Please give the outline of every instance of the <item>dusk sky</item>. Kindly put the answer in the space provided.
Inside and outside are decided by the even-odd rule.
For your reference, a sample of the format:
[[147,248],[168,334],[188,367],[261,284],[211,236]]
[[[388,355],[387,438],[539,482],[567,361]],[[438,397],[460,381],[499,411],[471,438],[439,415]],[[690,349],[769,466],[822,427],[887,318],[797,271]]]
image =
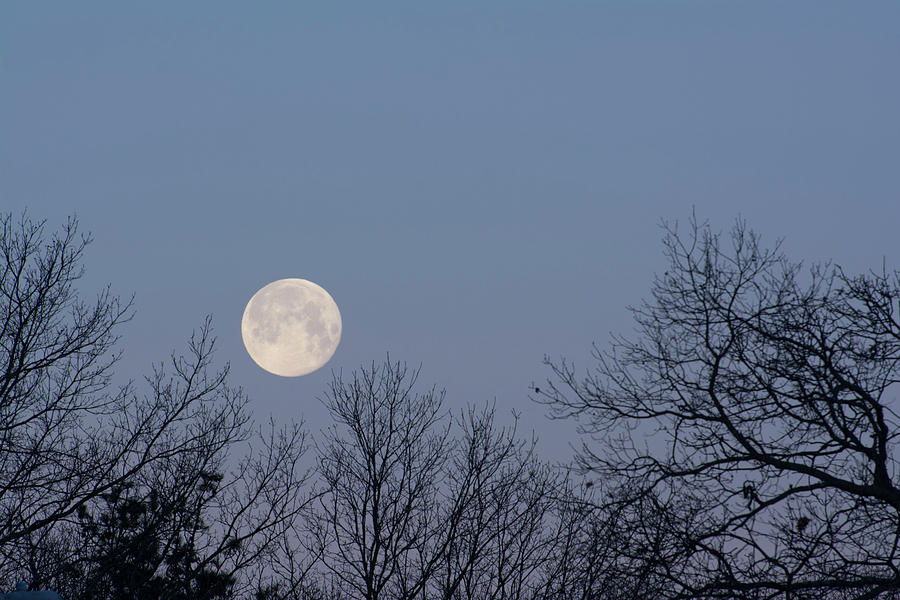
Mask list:
[[[347,372],[387,356],[422,366],[421,383],[446,388],[448,409],[495,400],[503,419],[520,410],[525,431],[535,429],[550,457],[566,459],[571,427],[548,423],[544,408],[528,401],[529,384],[547,379],[544,354],[589,367],[591,344],[607,345],[610,332],[632,332],[627,306],[648,295],[653,274],[664,269],[659,221],[687,221],[693,211],[724,231],[741,215],[768,243],[784,236],[787,255],[808,262],[830,259],[852,271],[900,267],[900,2],[519,2],[5,2],[0,5],[0,209],[47,219],[51,231],[73,212],[96,239],[85,258],[87,295],[108,283],[123,297],[135,293],[136,317],[122,329],[120,376],[139,380],[211,314],[219,341],[217,360],[232,365],[232,382],[245,387],[257,420],[304,418],[313,434],[330,423],[319,397],[335,369]],[[344,337],[325,368],[300,378],[279,378],[254,365],[240,341],[241,314],[251,295],[273,279],[306,278],[326,288],[341,309]]]

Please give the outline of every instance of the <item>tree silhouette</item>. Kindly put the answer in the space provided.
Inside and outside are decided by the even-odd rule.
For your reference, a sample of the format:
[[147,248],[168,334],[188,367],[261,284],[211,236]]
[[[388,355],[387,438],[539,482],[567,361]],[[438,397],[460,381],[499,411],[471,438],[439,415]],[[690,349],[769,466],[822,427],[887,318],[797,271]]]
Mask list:
[[[71,218],[57,233],[46,236],[43,223],[0,214],[0,548],[0,576],[13,580],[26,577],[36,586],[53,586],[70,597],[224,597],[232,593],[249,594],[279,576],[294,545],[295,526],[308,500],[304,487],[306,472],[300,464],[307,446],[300,424],[255,429],[247,413],[245,393],[228,383],[228,367],[213,368],[215,342],[209,318],[192,336],[186,352],[154,367],[142,390],[132,383],[112,388],[117,328],[131,315],[131,302],[122,303],[105,288],[90,303],[82,300],[76,285],[83,272],[81,261],[90,237],[77,234],[77,222]],[[179,590],[158,588],[162,578],[181,586]],[[96,589],[85,588],[85,574],[96,575]]]
[[[83,272],[80,262],[89,239],[78,235],[76,222],[71,220],[45,243],[42,223],[35,224],[25,217],[16,222],[10,214],[0,216],[0,343],[2,347],[0,376],[0,545],[7,544],[72,514],[79,506],[123,481],[136,467],[127,457],[147,440],[141,422],[130,428],[101,426],[127,407],[130,392],[127,388],[113,394],[108,391],[112,368],[118,356],[110,353],[116,341],[115,328],[130,317],[131,302],[122,303],[105,288],[93,301],[84,302],[74,287]],[[153,447],[147,448],[148,457],[153,455]]]
[[218,569],[218,565],[204,564],[196,545],[197,536],[204,534],[209,527],[201,513],[201,506],[215,494],[222,476],[214,473],[203,473],[196,498],[177,497],[161,499],[158,494],[152,492],[146,497],[135,497],[129,486],[114,489],[104,496],[101,511],[94,516],[83,510],[79,515],[86,559],[83,572],[79,574],[83,585],[82,596],[97,599],[133,598],[137,600],[155,600],[165,598],[176,600],[200,599],[207,600],[222,600],[230,597],[235,580],[233,575]]
[[559,417],[577,416],[588,439],[579,453],[580,465],[605,481],[621,483],[620,490],[600,502],[620,516],[620,527],[639,532],[651,516],[655,525],[643,535],[648,552],[641,567],[676,585],[669,598],[885,598],[900,591],[900,490],[895,452],[900,428],[895,410],[900,358],[900,274],[883,271],[851,277],[836,265],[816,265],[806,272],[775,248],[767,251],[740,220],[726,243],[706,225],[692,221],[687,237],[667,225],[664,243],[669,269],[654,280],[650,299],[632,310],[639,330],[636,340],[616,336],[609,351],[595,351],[596,367],[584,377],[565,361],[550,364],[555,375],[539,395]]
[[335,376],[325,400],[337,424],[328,431],[319,453],[322,488],[318,509],[313,517],[318,551],[332,598],[397,599],[434,598],[525,598],[537,588],[543,560],[550,554],[555,530],[550,527],[553,499],[560,478],[533,456],[533,447],[518,439],[514,428],[497,428],[493,408],[469,409],[455,423],[443,408],[443,393],[433,388],[420,393],[414,389],[419,371],[391,361],[354,373],[347,381]]
[[558,536],[555,511],[557,499],[566,484],[559,471],[535,457],[535,442],[518,438],[516,422],[506,427],[498,426],[493,405],[480,408],[470,407],[458,421],[457,450],[448,471],[451,495],[455,502],[453,513],[454,531],[437,577],[440,598],[478,598],[486,600],[533,597],[540,588],[544,564],[554,551]]
[[660,519],[668,516],[656,507],[646,505],[639,511],[643,517],[642,522],[629,525],[615,505],[598,506],[598,501],[611,499],[609,494],[620,493],[620,490],[598,490],[590,480],[580,487],[568,486],[555,503],[558,527],[555,543],[543,561],[540,592],[532,596],[544,600],[654,600],[664,598],[672,588],[668,578],[661,576],[650,567],[654,562],[647,557],[658,556],[658,549],[667,543],[666,528],[659,527]]

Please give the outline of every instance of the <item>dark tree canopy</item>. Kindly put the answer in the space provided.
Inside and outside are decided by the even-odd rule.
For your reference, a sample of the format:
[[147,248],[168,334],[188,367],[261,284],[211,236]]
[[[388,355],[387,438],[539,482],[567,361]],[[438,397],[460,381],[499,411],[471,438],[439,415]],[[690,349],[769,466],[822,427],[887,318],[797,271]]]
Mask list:
[[541,395],[559,417],[577,417],[588,439],[578,456],[582,468],[598,473],[609,493],[603,504],[621,514],[621,526],[637,533],[652,514],[660,515],[646,538],[658,537],[654,552],[646,554],[645,567],[674,585],[671,598],[889,598],[900,589],[900,475],[896,456],[900,422],[896,411],[900,365],[900,274],[884,271],[852,276],[831,263],[804,269],[775,249],[761,247],[758,236],[739,221],[726,239],[693,221],[686,235],[667,225],[664,243],[669,269],[654,280],[650,299],[632,310],[638,327],[636,338],[616,337],[608,351],[595,351],[596,367],[584,377],[565,361],[551,364],[555,376]]

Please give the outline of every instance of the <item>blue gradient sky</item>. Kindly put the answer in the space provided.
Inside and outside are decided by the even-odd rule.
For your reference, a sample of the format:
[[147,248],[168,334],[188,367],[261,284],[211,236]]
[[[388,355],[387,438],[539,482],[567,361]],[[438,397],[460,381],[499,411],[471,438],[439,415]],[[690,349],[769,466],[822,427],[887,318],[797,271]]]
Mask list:
[[[232,362],[234,382],[245,386],[259,419],[304,416],[313,432],[329,423],[315,397],[324,391],[330,368],[349,370],[386,355],[423,365],[422,380],[447,387],[449,407],[495,399],[501,412],[522,411],[524,427],[536,429],[549,455],[564,458],[569,429],[545,422],[542,408],[527,401],[528,384],[546,378],[542,356],[565,356],[586,367],[592,341],[604,346],[610,332],[632,331],[627,306],[646,296],[653,273],[664,268],[658,221],[689,218],[691,209],[726,230],[739,213],[768,240],[785,237],[785,249],[797,260],[832,259],[852,270],[898,265],[900,209],[900,4],[889,2],[558,2],[6,2],[0,5],[0,209],[29,212],[56,224],[73,211],[96,239],[87,256],[86,290],[109,282],[121,295],[136,294],[137,316],[124,330],[122,373],[138,379],[211,314],[219,336],[219,359]],[[326,369],[299,379],[279,379],[254,366],[241,345],[239,326],[244,304],[264,284],[283,277],[305,277],[325,287],[339,303],[344,321],[343,343]]]

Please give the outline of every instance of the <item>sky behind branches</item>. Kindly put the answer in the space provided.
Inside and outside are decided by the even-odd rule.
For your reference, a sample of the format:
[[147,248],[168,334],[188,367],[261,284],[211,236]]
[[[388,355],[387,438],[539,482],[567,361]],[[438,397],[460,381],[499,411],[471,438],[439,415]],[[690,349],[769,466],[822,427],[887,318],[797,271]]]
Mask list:
[[[86,258],[86,291],[108,283],[121,295],[136,294],[137,317],[124,328],[122,374],[138,379],[212,314],[219,339],[218,359],[231,362],[235,382],[246,387],[257,419],[305,417],[313,432],[329,424],[318,401],[332,369],[348,371],[386,356],[423,365],[422,382],[447,387],[449,408],[495,399],[500,412],[521,411],[523,428],[536,430],[551,456],[564,460],[570,428],[550,424],[527,398],[529,384],[550,374],[540,363],[545,354],[588,366],[591,342],[605,346],[609,333],[633,330],[627,307],[647,295],[653,273],[663,270],[660,219],[687,221],[692,211],[724,230],[741,214],[768,242],[785,236],[785,251],[799,261],[833,260],[852,271],[900,265],[900,77],[900,4],[884,2],[562,2],[8,2],[0,5],[0,208],[48,219],[52,227],[74,212],[96,239]],[[284,277],[305,277],[325,287],[341,307],[343,342],[327,368],[298,379],[281,379],[258,368],[243,350],[239,327],[244,305],[261,286]]]

